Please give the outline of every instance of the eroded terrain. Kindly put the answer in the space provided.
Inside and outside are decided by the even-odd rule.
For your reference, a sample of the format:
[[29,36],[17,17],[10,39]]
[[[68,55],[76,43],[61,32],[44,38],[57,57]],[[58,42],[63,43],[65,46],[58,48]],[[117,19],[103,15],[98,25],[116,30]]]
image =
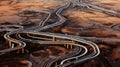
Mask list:
[[[95,7],[91,8],[92,7],[81,5],[83,6],[72,6],[66,9],[62,12],[62,14],[67,20],[61,25],[55,26],[51,28],[41,30],[39,31],[45,32],[47,32],[56,33],[54,34],[47,33],[47,34],[42,33],[38,34],[38,32],[32,32],[35,30],[40,30],[40,26],[37,27],[36,24],[39,24],[43,18],[49,16],[42,12],[42,11],[53,12],[53,16],[47,21],[45,23],[41,24],[41,26],[45,26],[53,23],[59,20],[54,13],[60,9],[57,7],[63,6],[69,1],[67,0],[49,0],[49,2],[46,0],[18,0],[3,0],[1,1],[0,2],[0,25],[4,27],[0,27],[1,36],[0,48],[1,52],[0,52],[1,57],[0,58],[0,63],[1,67],[32,67],[30,66],[37,67],[44,67],[42,66],[49,67],[50,65],[55,66],[57,66],[63,58],[61,58],[61,56],[63,57],[68,54],[68,55],[73,52],[74,54],[74,51],[79,50],[76,46],[72,46],[68,44],[65,44],[62,42],[67,41],[67,42],[70,40],[64,39],[62,39],[71,35],[79,36],[83,39],[91,41],[97,44],[100,50],[100,55],[94,58],[85,61],[80,64],[74,64],[66,67],[69,67],[97,67],[120,67],[120,16],[120,0],[100,0],[93,1],[91,0],[86,2],[106,9],[108,10],[106,10],[95,9]],[[4,25],[16,25],[25,27],[26,31],[24,32],[20,31],[13,34],[8,34],[9,36],[13,38],[18,39],[20,38],[19,35],[24,38],[28,39],[32,39],[28,41],[24,39],[27,44],[27,45],[24,49],[12,50],[11,52],[7,51],[8,50],[3,51],[6,54],[2,53],[2,51],[2,50],[7,49],[10,47],[11,49],[15,47],[16,43],[14,45],[12,44],[14,41],[7,41],[4,37],[6,36],[4,36],[6,32],[11,31],[18,28],[18,29],[23,27],[13,27],[5,26]],[[93,49],[89,46],[85,46],[89,49],[88,54],[92,53]],[[67,35],[60,39],[59,36],[63,37],[61,36],[63,35],[55,35],[58,33],[65,35]],[[47,36],[43,36],[39,34],[49,35]],[[51,62],[53,64],[49,64],[50,61],[53,61],[53,63]],[[34,24],[35,28],[31,29]],[[68,63],[74,60],[69,60],[71,61],[65,62]],[[76,42],[80,45],[82,43]],[[82,53],[86,50],[84,50],[80,53]],[[73,39],[74,43],[76,40]],[[53,43],[54,44],[49,44],[49,43]],[[55,46],[54,42],[55,43],[57,44]],[[118,13],[114,13],[114,11],[116,12]],[[13,35],[17,35],[17,37],[15,36]],[[40,42],[38,41],[36,40],[40,40]],[[42,42],[46,42],[46,44],[44,43]],[[54,62],[54,60],[56,61],[58,62]],[[26,30],[30,30],[31,31],[28,31]],[[111,10],[113,11],[109,11],[109,10]]]

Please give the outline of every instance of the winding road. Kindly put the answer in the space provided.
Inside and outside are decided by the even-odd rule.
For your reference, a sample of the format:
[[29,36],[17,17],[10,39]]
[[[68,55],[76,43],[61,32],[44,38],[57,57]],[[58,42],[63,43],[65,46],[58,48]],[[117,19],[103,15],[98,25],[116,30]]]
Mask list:
[[[67,49],[76,49],[71,53],[67,54],[63,56],[55,57],[49,57],[49,60],[47,60],[44,62],[41,61],[37,58],[31,55],[30,56],[34,59],[38,61],[39,61],[38,67],[52,67],[53,64],[58,63],[54,66],[57,67],[66,67],[71,65],[72,64],[77,64],[83,62],[87,60],[92,59],[98,56],[100,53],[99,47],[94,43],[90,41],[97,41],[95,40],[102,41],[109,41],[114,40],[120,42],[120,39],[111,39],[88,37],[84,37],[71,35],[67,35],[58,33],[42,32],[44,30],[48,29],[61,25],[67,20],[62,14],[62,12],[69,8],[69,7],[73,6],[88,7],[90,9],[94,9],[102,11],[109,14],[112,14],[118,17],[120,16],[120,13],[115,11],[110,10],[93,5],[94,4],[87,3],[81,0],[77,0],[75,1],[68,1],[66,5],[58,7],[56,10],[57,11],[52,12],[42,11],[38,11],[39,13],[43,13],[48,15],[47,17],[43,17],[39,23],[40,24],[36,24],[36,25],[29,28],[24,28],[23,26],[15,25],[1,25],[0,28],[0,32],[6,31],[7,32],[4,36],[8,45],[9,45],[9,48],[2,50],[0,50],[0,55],[5,54],[9,53],[7,52],[18,51],[24,53],[24,50],[26,46],[30,46],[26,43],[28,42],[31,43],[35,43],[43,45],[54,46],[63,46]],[[58,22],[54,22],[51,24],[46,25],[47,21],[50,19],[53,14],[55,14],[55,15],[59,20],[56,21]],[[112,28],[116,30],[119,30],[120,25],[114,25],[114,26],[110,28]],[[88,46],[92,48],[94,50],[90,53],[89,54],[90,48],[89,50]],[[31,67],[32,64],[31,64],[27,67]]]

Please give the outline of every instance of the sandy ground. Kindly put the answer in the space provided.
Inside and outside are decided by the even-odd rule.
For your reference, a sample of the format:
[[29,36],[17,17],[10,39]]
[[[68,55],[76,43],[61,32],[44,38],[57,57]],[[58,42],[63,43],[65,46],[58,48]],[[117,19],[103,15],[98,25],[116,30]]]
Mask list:
[[[15,1],[11,0],[4,0],[0,1],[0,23],[10,22],[11,23],[24,23],[23,20],[25,20],[25,17],[21,17],[15,14],[18,14],[20,11],[25,10],[32,10],[41,11],[39,10],[45,11],[43,10],[47,11],[51,11],[55,10],[56,7],[62,5],[66,3],[65,1],[67,0],[49,0],[49,2],[46,0],[33,0],[35,1],[31,0],[13,0]],[[77,22],[76,23],[80,25],[85,23],[96,22],[105,23],[103,24],[116,23],[114,24],[120,23],[120,19],[119,21],[120,18],[119,18],[112,16],[106,14],[101,12],[90,10],[88,11],[90,12],[81,11],[78,9],[70,9],[69,11],[68,9],[66,14],[72,21],[73,19]],[[108,9],[115,10],[119,12],[120,11],[120,7],[118,7],[120,3],[119,4],[120,0],[98,0],[95,2],[92,3],[103,7]],[[36,21],[34,22],[38,22],[40,18]]]
[[[22,17],[20,17],[16,15],[19,11],[26,10],[42,10],[51,11],[53,10],[58,6],[65,4],[65,1],[63,0],[49,0],[49,2],[46,1],[48,0],[33,0],[35,1],[31,0],[13,0],[15,1],[11,0],[2,0],[0,3],[0,23],[9,22],[16,23],[21,22],[23,22],[21,21],[25,19]],[[79,21],[83,20],[81,21],[86,22],[90,22],[89,20],[97,22],[110,23],[118,23],[120,22],[119,18],[111,16],[109,16],[103,13],[95,11],[93,13],[89,13],[85,12],[77,11],[75,9],[68,11],[71,13],[70,17],[75,18]],[[104,6],[106,8],[118,11],[120,11],[120,7],[118,7],[120,3],[119,4],[120,0],[100,0],[98,1],[93,4],[101,5],[99,6]]]
[[22,23],[22,20],[26,19],[24,18],[26,17],[22,17],[15,15],[18,14],[20,11],[25,10],[30,10],[41,11],[39,10],[46,11],[50,11],[54,9],[56,8],[54,7],[61,5],[62,3],[62,1],[57,1],[49,0],[49,2],[46,1],[48,0],[35,0],[37,1],[29,0],[24,0],[18,1],[14,0],[16,1],[10,0],[3,0],[1,1],[0,2],[0,23],[8,22],[13,23]]

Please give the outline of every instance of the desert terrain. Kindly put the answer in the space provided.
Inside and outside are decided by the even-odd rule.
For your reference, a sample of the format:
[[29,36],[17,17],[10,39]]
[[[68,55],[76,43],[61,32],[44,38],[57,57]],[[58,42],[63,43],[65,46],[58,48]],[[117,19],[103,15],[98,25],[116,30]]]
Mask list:
[[[83,37],[83,39],[88,40],[94,42],[98,46],[100,50],[100,54],[96,57],[92,59],[88,60],[74,66],[70,65],[72,66],[71,67],[120,67],[120,6],[120,0],[93,0],[95,1],[89,0],[85,0],[86,3],[89,3],[93,5],[98,6],[107,10],[99,9],[95,9],[94,6],[74,6],[74,5],[66,9],[62,12],[62,14],[67,20],[61,25],[56,26],[42,32],[58,33],[66,35],[71,35]],[[46,15],[41,11],[51,12],[51,13],[56,11],[60,6],[64,6],[69,0],[23,0],[0,0],[0,25],[18,25],[26,27],[24,28],[30,27],[33,25],[39,24],[42,18],[46,17]],[[55,58],[61,56],[68,54],[74,51],[76,49],[65,49],[67,48],[56,45],[58,46],[42,46],[35,43],[31,43],[27,42],[28,46],[24,48],[26,49],[24,53],[17,51],[8,52],[8,54],[1,55],[0,58],[0,66],[3,67],[40,67],[45,63],[46,63],[48,59],[55,57]],[[0,50],[2,50],[8,48],[8,42],[6,45],[6,42],[4,38],[4,33],[5,35],[6,31],[4,32],[0,30],[0,38],[1,36],[0,45]],[[54,23],[54,21],[57,21],[56,17],[53,16],[49,21],[47,21],[45,25]],[[54,62],[53,67],[57,65]],[[29,13],[23,11],[31,11],[30,13],[28,12]],[[27,35],[23,34],[23,37]],[[2,28],[2,27],[0,28],[1,30]],[[88,46],[87,47],[90,49]],[[38,60],[35,59],[40,59]],[[40,64],[38,63],[41,62]],[[66,66],[69,67],[70,67],[70,66]]]

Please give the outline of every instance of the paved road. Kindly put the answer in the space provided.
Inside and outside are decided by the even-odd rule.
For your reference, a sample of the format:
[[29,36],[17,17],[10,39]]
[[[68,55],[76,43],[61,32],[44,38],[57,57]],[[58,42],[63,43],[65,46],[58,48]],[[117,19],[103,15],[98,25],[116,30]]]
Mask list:
[[[21,26],[14,25],[10,25],[2,26],[0,28],[1,32],[3,31],[7,31],[7,32],[4,36],[4,38],[8,41],[10,48],[6,49],[0,51],[0,53],[5,53],[17,50],[22,51],[23,54],[24,52],[24,50],[25,46],[29,46],[25,43],[28,42],[41,44],[56,45],[60,45],[64,46],[64,44],[68,44],[66,45],[66,49],[67,49],[71,48],[68,46],[73,46],[77,47],[82,48],[83,53],[82,51],[81,53],[81,49],[77,50],[74,52],[70,54],[68,54],[64,56],[56,58],[53,58],[49,60],[44,63],[41,64],[44,64],[40,67],[52,67],[52,63],[53,64],[58,61],[61,60],[59,61],[61,62],[56,65],[59,66],[63,67],[68,66],[72,64],[76,64],[87,60],[90,59],[94,58],[99,55],[100,52],[98,46],[94,43],[90,41],[84,40],[79,37],[76,37],[72,35],[66,35],[54,33],[44,32],[40,32],[43,30],[49,29],[54,27],[57,26],[62,25],[66,20],[66,18],[62,16],[62,11],[70,7],[73,2],[68,2],[66,5],[58,7],[57,11],[55,11],[56,16],[60,19],[58,21],[53,23],[49,25],[45,25],[46,21],[51,17],[51,12],[41,11],[40,12],[48,14],[49,15],[45,18],[43,18],[39,24],[35,26],[28,28],[27,29]],[[86,53],[90,50],[84,45],[86,45],[90,46],[93,50],[94,51],[90,54],[88,54]],[[22,36],[23,34],[27,36],[27,37],[31,37],[29,39],[25,37]],[[38,39],[40,40],[35,40]],[[41,39],[42,37],[42,41]],[[19,29],[16,29],[17,28]],[[31,36],[32,35],[34,36]],[[36,37],[37,36],[39,37]],[[77,51],[79,52],[76,52]],[[74,61],[71,61],[72,60]]]

